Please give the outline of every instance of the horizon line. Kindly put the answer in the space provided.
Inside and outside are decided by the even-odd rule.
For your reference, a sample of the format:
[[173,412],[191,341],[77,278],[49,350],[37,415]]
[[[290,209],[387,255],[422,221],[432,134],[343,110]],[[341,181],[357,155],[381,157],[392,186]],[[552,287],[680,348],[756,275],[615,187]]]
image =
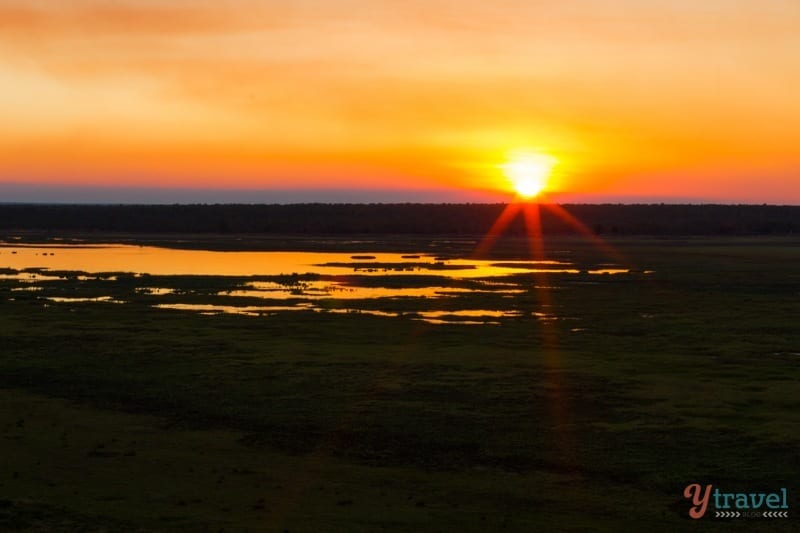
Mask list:
[[[402,189],[302,188],[211,188],[73,185],[0,183],[0,204],[79,205],[281,205],[314,204],[506,204],[514,202],[513,193],[474,190],[460,190],[447,188],[427,189]],[[722,196],[717,198],[650,194],[604,194],[552,192],[547,194],[547,201],[539,202],[569,205],[757,205],[796,206],[800,203],[788,203],[784,200],[768,197],[749,199]]]
[[[160,203],[122,202],[69,202],[39,201],[0,201],[0,206],[43,206],[84,207],[162,207],[185,206],[205,207],[230,206],[334,206],[369,205],[401,206],[406,205],[443,206],[488,206],[507,205],[515,202],[511,201],[501,202],[458,202],[436,201],[385,201],[351,202],[310,201],[302,202],[186,202]],[[672,206],[703,207],[800,207],[800,204],[786,204],[763,202],[758,203],[713,201],[681,202],[660,201],[654,200],[625,202],[619,201],[605,201],[599,202],[579,201],[558,202],[554,201],[532,202],[528,201],[520,203],[537,203],[541,205],[588,206],[661,206],[668,207]]]

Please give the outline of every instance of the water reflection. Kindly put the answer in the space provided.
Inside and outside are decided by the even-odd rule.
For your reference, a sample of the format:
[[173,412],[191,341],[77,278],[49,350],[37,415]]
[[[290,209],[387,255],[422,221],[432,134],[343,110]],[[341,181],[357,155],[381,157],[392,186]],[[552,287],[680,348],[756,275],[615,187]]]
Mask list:
[[250,316],[262,316],[266,314],[275,313],[283,311],[307,311],[312,309],[312,304],[301,303],[296,306],[239,306],[208,304],[196,304],[175,303],[171,304],[157,304],[153,306],[157,308],[199,312],[202,314],[234,314]]
[[73,303],[96,302],[118,303],[120,304],[126,302],[119,300],[117,300],[110,296],[88,297],[67,297],[47,296],[42,298],[51,302],[65,303]]
[[[324,313],[368,315],[383,317],[399,317],[402,313],[378,310],[346,308],[325,309],[309,303],[301,303],[295,306],[237,306],[210,304],[188,304],[177,303],[173,304],[155,304],[156,308],[198,312],[205,315],[232,314],[251,316],[263,316],[286,311],[308,311]],[[465,325],[488,324],[502,324],[496,320],[487,320],[491,318],[505,318],[517,316],[521,316],[521,313],[514,311],[484,310],[455,310],[451,311],[419,311],[411,314],[413,319],[433,324],[458,324]],[[460,317],[468,317],[474,320],[465,320]]]
[[[478,309],[461,309],[459,310],[446,310],[420,311],[416,313],[419,316],[414,318],[428,323],[441,325],[446,324],[475,325],[482,324],[493,324],[498,325],[502,322],[492,319],[505,318],[503,319],[525,316],[520,310],[500,310]],[[466,321],[464,317],[468,318]]]
[[551,260],[545,261],[499,263],[483,260],[439,258],[424,254],[372,253],[356,254],[332,252],[254,252],[240,251],[234,252],[172,249],[147,246],[117,245],[70,245],[28,246],[0,244],[0,266],[19,270],[38,268],[60,271],[79,271],[91,273],[124,272],[154,275],[172,275],[265,276],[313,273],[324,275],[340,275],[350,273],[369,275],[381,275],[391,272],[410,274],[435,274],[455,278],[493,277],[526,272],[577,273],[570,263]]
[[604,268],[600,269],[588,270],[588,273],[592,275],[604,275],[625,274],[630,273],[630,269],[614,268]]
[[10,280],[19,281],[27,283],[33,283],[37,282],[59,280],[64,279],[60,276],[51,276],[28,272],[18,272],[20,273],[8,274],[0,274],[0,280]]
[[25,271],[10,273],[6,273],[0,274],[0,280],[11,280],[29,283],[34,283],[46,281],[75,280],[80,281],[97,280],[101,279],[109,281],[113,281],[118,278],[112,275],[94,276],[88,276],[74,272],[70,272],[59,275],[43,274],[48,270],[40,267],[30,268]]
[[185,304],[177,303],[175,304],[157,304],[153,306],[157,308],[189,311],[193,311],[208,315],[225,314],[233,314],[249,316],[263,316],[288,311],[308,311],[341,314],[362,314],[386,317],[397,317],[399,313],[374,310],[356,309],[350,308],[328,309],[321,308],[309,303],[300,303],[295,306],[239,306],[208,304]]
[[138,294],[158,296],[168,295],[177,293],[174,288],[159,287],[140,287],[135,290]]
[[373,316],[388,317],[396,317],[400,315],[395,312],[390,312],[377,310],[361,309],[343,309],[327,309],[323,311],[325,312],[339,314],[364,314]]
[[475,320],[466,320],[454,321],[441,319],[429,318],[421,318],[420,320],[430,324],[441,325],[499,325],[503,324],[499,321],[487,320],[483,321]]
[[261,298],[274,299],[292,299],[300,297],[314,298],[357,299],[392,298],[440,298],[455,297],[460,295],[481,293],[514,294],[527,292],[523,289],[512,289],[508,288],[498,289],[481,289],[437,286],[415,287],[384,287],[355,285],[343,282],[313,281],[306,281],[288,285],[275,282],[251,282],[247,284],[245,289],[235,289],[218,292],[220,296]]
[[[519,311],[527,295],[540,290],[574,290],[574,283],[599,283],[604,275],[637,274],[609,263],[589,266],[554,260],[524,261],[481,260],[443,257],[425,253],[249,252],[229,252],[171,249],[131,245],[87,246],[79,245],[31,246],[0,244],[0,281],[18,297],[64,304],[84,302],[133,304],[206,314],[233,314],[251,316],[268,316],[276,313],[300,311],[340,314],[363,314],[384,317],[405,317],[433,324],[500,324],[505,320],[528,318],[547,321],[570,319],[556,315],[543,303],[536,310]],[[558,284],[541,283],[542,276],[530,274],[554,274]],[[35,290],[37,294],[26,295],[21,292]],[[430,310],[433,306],[451,309]],[[370,304],[356,300],[373,300]],[[443,300],[436,305],[430,300]]]
[[468,310],[447,310],[425,311],[418,312],[419,315],[426,318],[438,318],[450,316],[457,317],[508,317],[521,316],[522,312],[515,310],[497,310],[475,309],[470,309]]

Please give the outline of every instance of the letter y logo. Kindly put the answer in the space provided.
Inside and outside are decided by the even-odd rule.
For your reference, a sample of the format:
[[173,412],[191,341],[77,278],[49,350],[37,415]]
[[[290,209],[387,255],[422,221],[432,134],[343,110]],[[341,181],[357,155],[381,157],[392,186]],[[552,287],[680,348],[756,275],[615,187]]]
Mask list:
[[702,488],[700,484],[695,483],[687,486],[684,490],[684,498],[691,499],[693,506],[689,512],[689,516],[694,519],[699,519],[703,517],[707,509],[711,493],[712,485],[706,485],[705,490],[701,495]]

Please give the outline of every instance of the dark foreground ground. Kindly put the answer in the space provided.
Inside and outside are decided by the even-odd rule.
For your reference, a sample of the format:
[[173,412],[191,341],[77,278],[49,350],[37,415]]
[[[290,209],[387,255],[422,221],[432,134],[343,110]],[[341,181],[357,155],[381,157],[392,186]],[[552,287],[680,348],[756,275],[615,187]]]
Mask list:
[[[587,279],[553,275],[547,287],[531,276],[529,290],[508,304],[531,311],[548,305],[562,320],[540,320],[533,316],[504,319],[502,325],[432,325],[405,317],[299,312],[260,317],[197,314],[153,309],[145,298],[135,298],[130,278],[112,287],[128,304],[45,304],[35,292],[11,291],[19,282],[0,279],[0,530],[61,531],[643,531],[784,531],[796,528],[800,506],[800,243],[795,239],[639,240],[611,241],[615,250],[639,269],[655,271]],[[728,492],[789,490],[790,519],[689,519],[682,489],[691,482],[712,484]],[[576,257],[605,256],[589,242],[549,242],[547,248],[575,250]],[[498,303],[489,294],[463,295],[488,306]]]

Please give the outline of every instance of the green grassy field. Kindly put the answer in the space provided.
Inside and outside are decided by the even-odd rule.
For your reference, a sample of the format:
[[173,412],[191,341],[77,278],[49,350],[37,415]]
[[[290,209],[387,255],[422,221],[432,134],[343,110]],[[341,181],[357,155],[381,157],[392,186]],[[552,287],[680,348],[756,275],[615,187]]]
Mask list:
[[[200,314],[152,308],[155,299],[135,292],[140,284],[183,288],[182,301],[214,302],[216,290],[238,286],[240,279],[179,278],[95,280],[44,284],[41,292],[16,291],[19,281],[0,281],[0,529],[39,531],[495,531],[677,531],[788,531],[797,519],[689,520],[682,489],[692,481],[732,491],[789,489],[792,516],[800,510],[800,242],[792,239],[740,239],[634,240],[609,243],[635,270],[622,276],[549,275],[547,290],[538,276],[526,275],[513,278],[526,291],[511,298],[485,291],[430,302],[431,308],[512,308],[526,312],[496,325],[436,325],[414,320],[413,313],[396,318],[299,311],[259,317]],[[578,265],[608,261],[606,254],[589,243],[572,239],[547,243],[552,250],[567,250]],[[129,303],[46,303],[42,295],[111,295]],[[411,303],[398,299],[348,302],[346,306],[403,312]],[[422,282],[394,275],[360,282],[400,286]],[[497,247],[500,258],[520,254],[519,241]],[[545,308],[559,320],[543,320],[529,313]]]

